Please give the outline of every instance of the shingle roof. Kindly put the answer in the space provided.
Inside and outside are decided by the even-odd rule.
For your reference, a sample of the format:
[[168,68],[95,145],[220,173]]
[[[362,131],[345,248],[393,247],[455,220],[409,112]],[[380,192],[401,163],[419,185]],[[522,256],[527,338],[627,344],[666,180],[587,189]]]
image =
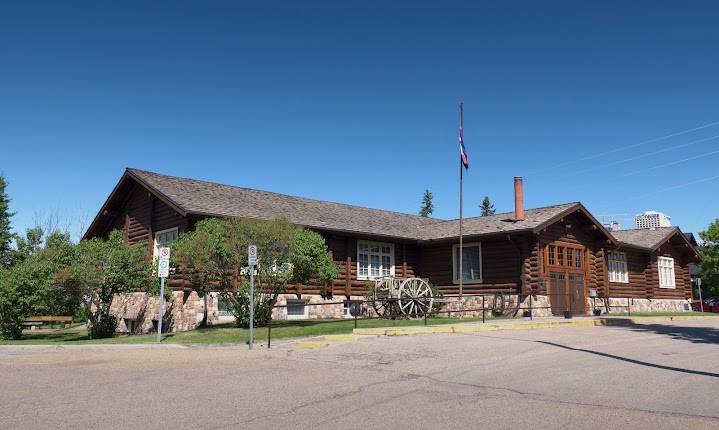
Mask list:
[[[537,228],[547,222],[578,205],[578,203],[568,203],[563,204],[525,210],[525,220],[517,221],[513,219],[514,212],[496,214],[482,217],[474,217],[463,219],[463,235],[469,236],[476,235],[483,235],[522,230],[532,230]],[[428,240],[435,240],[456,237],[459,235],[459,220],[451,220],[447,221],[440,221],[430,226],[431,231],[424,237]]]
[[611,231],[611,233],[620,243],[649,250],[653,250],[662,243],[679,230],[677,227],[659,227],[661,228],[649,229],[632,229]]
[[421,237],[423,228],[438,221],[436,219],[382,210],[317,200],[191,179],[170,176],[129,168],[128,172],[167,198],[188,213],[214,216],[265,219],[271,219],[284,216],[290,219],[293,223],[309,227],[339,231],[365,233],[373,235],[414,239]]
[[[314,228],[417,240],[436,240],[457,237],[459,231],[458,220],[442,220],[401,213],[286,195],[270,192],[166,175],[135,169],[127,168],[128,173],[187,213],[213,216],[270,219],[286,215],[293,223]],[[514,221],[510,212],[483,217],[467,218],[463,220],[463,234],[469,236],[534,229],[576,206],[577,202],[525,210],[525,220]]]

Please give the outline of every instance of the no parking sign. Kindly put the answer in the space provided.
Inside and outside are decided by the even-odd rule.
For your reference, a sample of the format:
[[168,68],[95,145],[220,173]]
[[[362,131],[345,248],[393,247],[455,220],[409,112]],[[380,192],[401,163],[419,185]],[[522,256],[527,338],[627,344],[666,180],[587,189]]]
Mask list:
[[169,270],[170,248],[168,247],[163,247],[159,249],[158,272],[158,277],[165,278],[169,276]]

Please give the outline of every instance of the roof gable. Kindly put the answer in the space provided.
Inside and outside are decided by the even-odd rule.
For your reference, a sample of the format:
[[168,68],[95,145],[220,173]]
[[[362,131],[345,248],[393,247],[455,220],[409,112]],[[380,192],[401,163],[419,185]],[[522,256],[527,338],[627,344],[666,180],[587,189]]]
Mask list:
[[663,227],[651,229],[633,229],[612,231],[611,234],[623,245],[641,249],[652,252],[656,250],[665,243],[675,237],[685,243],[695,257],[700,258],[696,249],[684,233],[678,227],[675,226],[671,227]]

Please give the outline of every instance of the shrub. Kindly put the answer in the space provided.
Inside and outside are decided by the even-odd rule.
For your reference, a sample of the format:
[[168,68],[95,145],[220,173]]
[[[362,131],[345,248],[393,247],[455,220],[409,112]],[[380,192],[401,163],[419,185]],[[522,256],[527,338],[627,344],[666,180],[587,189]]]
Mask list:
[[[222,293],[222,298],[226,301],[228,309],[235,318],[235,323],[238,328],[249,328],[249,283],[244,281],[236,291],[227,291]],[[261,291],[256,284],[254,291],[254,308],[253,321],[255,327],[263,327],[268,325],[271,318],[271,315],[275,302],[272,295]]]

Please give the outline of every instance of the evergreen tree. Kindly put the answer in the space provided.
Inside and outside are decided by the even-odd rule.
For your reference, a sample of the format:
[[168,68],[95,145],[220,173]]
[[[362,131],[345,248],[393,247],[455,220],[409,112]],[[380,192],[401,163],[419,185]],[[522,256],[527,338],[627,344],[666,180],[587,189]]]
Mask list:
[[419,215],[423,217],[428,217],[432,214],[434,209],[433,200],[433,196],[432,192],[426,189],[423,196],[422,205],[420,210]]
[[6,192],[7,183],[4,177],[0,175],[0,265],[8,265],[12,253],[11,244],[14,236],[11,230],[10,218],[15,214],[9,211],[9,204],[10,200]]
[[481,212],[481,216],[484,216],[493,215],[496,211],[493,204],[492,205],[488,196],[485,196],[480,206]]

